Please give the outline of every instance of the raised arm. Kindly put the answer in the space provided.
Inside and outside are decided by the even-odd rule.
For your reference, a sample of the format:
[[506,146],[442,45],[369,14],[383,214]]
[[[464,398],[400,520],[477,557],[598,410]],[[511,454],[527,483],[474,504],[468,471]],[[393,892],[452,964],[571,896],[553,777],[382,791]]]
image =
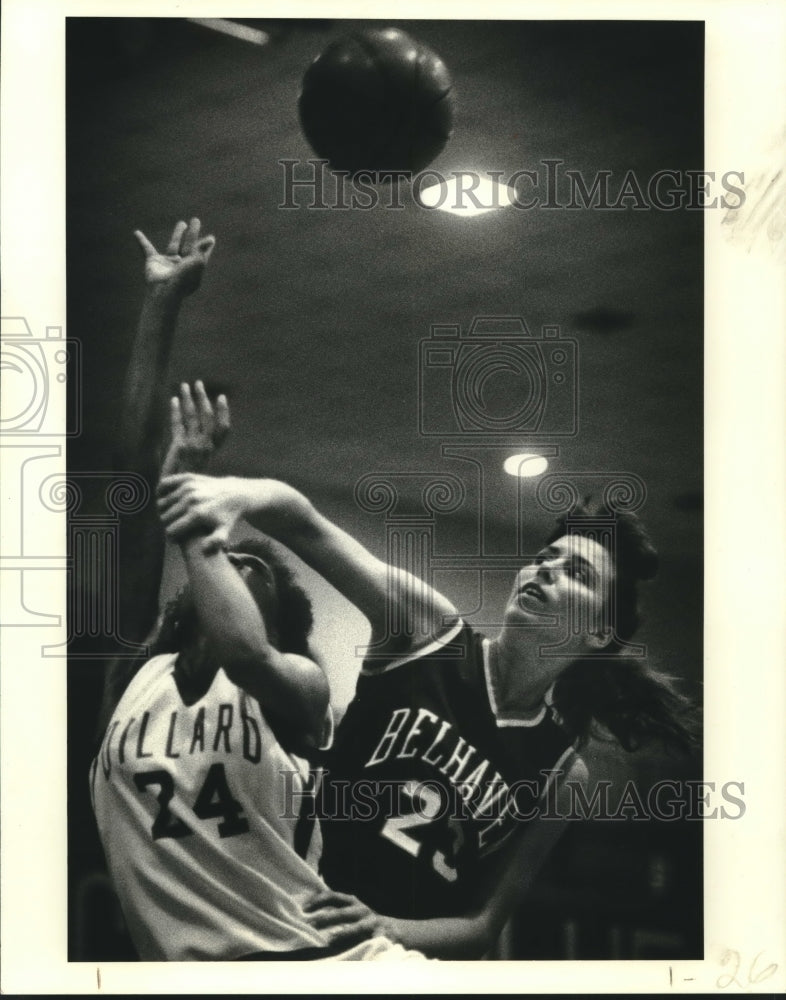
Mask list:
[[[392,655],[424,643],[444,630],[445,619],[455,618],[456,612],[450,601],[418,578],[377,558],[356,540],[324,516],[297,490],[276,480],[180,475],[163,479],[159,488],[159,509],[168,534],[176,539],[198,528],[206,533],[206,546],[224,544],[236,521],[242,518],[283,544],[321,575],[365,614],[372,626],[371,642],[378,654],[386,650]],[[394,614],[405,626],[392,631],[389,626]]]
[[235,565],[223,548],[205,552],[198,535],[182,540],[181,546],[198,616],[212,654],[230,679],[259,702],[263,710],[268,710],[288,723],[312,745],[318,744],[323,731],[329,698],[327,679],[319,666],[306,656],[279,651],[273,644],[253,591],[272,585],[272,575],[266,579],[263,571]]
[[[328,683],[322,669],[312,660],[302,655],[279,651],[272,640],[261,608],[268,606],[275,591],[275,580],[271,569],[262,560],[230,555],[220,546],[206,546],[197,524],[190,533],[181,533],[178,538],[185,563],[198,617],[217,667],[221,666],[233,682],[259,701],[261,706],[283,719],[313,744],[319,742],[329,701]],[[171,442],[163,464],[163,471],[179,468],[180,462],[198,460],[204,444],[225,433],[229,421],[225,397],[219,397],[214,411],[201,382],[196,382],[193,398],[187,385],[181,387],[180,397],[173,397],[170,404]]]
[[184,299],[198,288],[215,244],[214,236],[201,237],[201,222],[194,217],[188,224],[181,220],[174,228],[165,251],[161,254],[140,230],[134,233],[144,255],[145,295],[124,385],[117,451],[117,461],[121,468],[131,468],[149,477],[153,484],[157,481],[166,425],[165,420],[168,398],[167,376],[178,316]]
[[[151,644],[156,640],[158,630],[157,613],[161,570],[157,560],[163,561],[164,535],[153,506],[153,524],[148,513],[124,525],[121,539],[123,599],[121,606],[129,620],[138,622],[139,639]],[[170,406],[171,439],[162,465],[163,471],[203,466],[213,451],[221,445],[229,432],[230,420],[226,397],[219,395],[214,410],[201,381],[196,381],[193,393],[187,383],[181,384],[180,397],[172,398]],[[141,655],[137,659],[118,658],[110,663],[106,671],[97,734],[100,739],[117,703],[130,680],[145,658]],[[152,551],[140,550],[145,545]],[[145,620],[149,622],[142,631]]]
[[[160,254],[141,231],[134,234],[143,251],[145,290],[141,312],[122,391],[114,463],[115,472],[132,471],[144,477],[153,495],[159,475],[159,465],[167,431],[166,415],[168,368],[178,315],[184,298],[197,288],[216,241],[212,236],[201,237],[198,218],[187,224],[181,221],[174,228],[165,252]],[[145,509],[123,523],[120,541],[120,621],[123,638],[140,643],[146,641],[157,619],[159,587],[164,559],[164,538],[153,499]],[[139,664],[136,660],[118,659],[108,664],[98,725],[99,738],[120,695]],[[173,460],[168,471],[203,468],[207,456],[219,441],[224,413],[220,411],[216,439],[203,444],[202,455],[170,452]],[[175,460],[193,458],[192,464]]]
[[[123,387],[115,461],[116,471],[132,471],[146,478],[152,495],[159,477],[162,452],[167,433],[168,367],[179,312],[184,298],[197,289],[215,243],[214,236],[200,237],[200,221],[194,217],[188,224],[182,221],[175,226],[165,252],[160,254],[142,232],[134,233],[144,255],[145,290],[142,308]],[[152,501],[147,508],[124,524],[121,545],[121,620],[124,637],[142,642],[156,620],[159,584],[164,559],[164,539],[158,521],[155,505]],[[202,464],[180,468],[202,468]]]

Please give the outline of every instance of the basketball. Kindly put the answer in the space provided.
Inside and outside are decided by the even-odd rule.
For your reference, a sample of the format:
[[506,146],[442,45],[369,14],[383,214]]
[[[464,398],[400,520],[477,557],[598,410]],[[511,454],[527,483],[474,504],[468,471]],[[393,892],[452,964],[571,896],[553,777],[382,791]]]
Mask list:
[[426,167],[443,149],[451,133],[455,103],[452,80],[444,63],[435,52],[399,29],[388,28],[354,33],[331,44],[309,67],[304,76],[299,101],[300,122],[305,136],[316,155],[329,161],[332,168],[356,174],[361,171],[380,173],[391,171],[413,173]]

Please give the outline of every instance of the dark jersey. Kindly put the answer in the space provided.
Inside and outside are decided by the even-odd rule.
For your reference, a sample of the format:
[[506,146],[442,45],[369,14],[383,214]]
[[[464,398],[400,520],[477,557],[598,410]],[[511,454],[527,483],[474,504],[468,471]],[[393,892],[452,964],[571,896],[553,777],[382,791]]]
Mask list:
[[488,671],[488,641],[461,623],[440,640],[415,653],[361,673],[355,695],[339,727],[322,788],[321,813],[324,846],[321,872],[332,889],[353,893],[378,912],[400,917],[421,918],[463,913],[476,902],[477,888],[492,855],[521,824],[536,816],[547,788],[573,752],[568,738],[545,705],[533,720],[500,717],[496,711]]

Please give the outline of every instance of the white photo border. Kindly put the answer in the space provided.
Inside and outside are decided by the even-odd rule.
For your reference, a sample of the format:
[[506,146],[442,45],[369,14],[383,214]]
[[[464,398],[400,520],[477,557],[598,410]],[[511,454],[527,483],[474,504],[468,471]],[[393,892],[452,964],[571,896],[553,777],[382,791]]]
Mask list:
[[[705,823],[705,959],[691,962],[413,963],[386,969],[373,963],[314,963],[96,964],[67,962],[66,845],[66,676],[61,659],[42,659],[35,628],[6,630],[2,638],[2,992],[20,994],[438,992],[738,992],[776,992],[786,988],[786,938],[782,897],[786,868],[782,718],[786,709],[783,559],[786,555],[783,445],[786,356],[786,241],[782,218],[765,217],[758,225],[742,212],[736,220],[720,211],[705,214],[706,306],[706,438],[705,775],[709,781],[732,776],[745,782],[746,815],[736,823]],[[64,98],[65,20],[67,16],[301,16],[384,17],[386,7],[357,2],[272,4],[158,0],[6,0],[2,14],[2,215],[3,317],[23,316],[36,337],[65,324]],[[770,178],[784,157],[786,110],[786,6],[755,0],[744,2],[536,2],[493,2],[480,11],[486,18],[540,19],[703,20],[706,25],[706,164],[744,172],[747,186]],[[395,7],[395,18],[471,18],[480,12],[469,4],[406,1]],[[10,515],[19,481],[19,454],[11,448],[3,455],[3,512]],[[65,572],[51,569],[40,577],[52,591],[52,606],[65,611]],[[13,569],[14,524],[3,517],[3,567]],[[51,550],[63,566],[65,531],[51,537]],[[65,437],[43,445],[65,460]]]

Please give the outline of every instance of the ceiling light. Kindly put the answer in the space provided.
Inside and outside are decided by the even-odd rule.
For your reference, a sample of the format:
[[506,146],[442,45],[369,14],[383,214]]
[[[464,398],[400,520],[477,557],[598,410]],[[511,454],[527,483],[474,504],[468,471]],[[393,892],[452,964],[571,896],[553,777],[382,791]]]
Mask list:
[[489,178],[466,172],[459,172],[450,177],[419,191],[418,199],[424,207],[437,209],[464,217],[472,217],[512,205],[514,193],[512,189]]
[[540,455],[526,454],[518,454],[508,457],[505,462],[503,467],[505,472],[513,476],[522,477],[532,477],[540,475],[548,469],[548,462],[546,458]]

